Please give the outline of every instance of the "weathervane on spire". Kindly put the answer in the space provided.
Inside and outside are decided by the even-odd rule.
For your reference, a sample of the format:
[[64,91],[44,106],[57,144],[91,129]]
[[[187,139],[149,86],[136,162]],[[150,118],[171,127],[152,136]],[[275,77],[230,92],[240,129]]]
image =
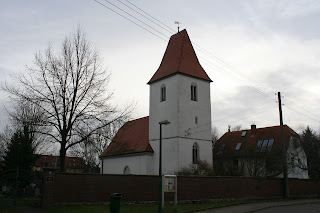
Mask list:
[[178,31],[179,33],[179,24],[181,24],[181,22],[175,21],[175,25],[176,23],[178,26]]

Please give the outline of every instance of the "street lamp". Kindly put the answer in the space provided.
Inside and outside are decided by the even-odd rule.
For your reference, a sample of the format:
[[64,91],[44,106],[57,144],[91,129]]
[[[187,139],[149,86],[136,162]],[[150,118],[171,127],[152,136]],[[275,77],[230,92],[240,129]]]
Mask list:
[[159,122],[160,128],[160,133],[159,150],[159,203],[158,212],[161,213],[162,211],[162,125],[167,125],[171,123],[167,120],[162,120],[164,121]]

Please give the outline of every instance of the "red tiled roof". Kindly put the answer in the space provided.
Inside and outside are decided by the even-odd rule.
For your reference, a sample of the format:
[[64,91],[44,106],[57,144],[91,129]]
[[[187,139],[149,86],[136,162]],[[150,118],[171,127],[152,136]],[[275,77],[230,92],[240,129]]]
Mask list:
[[[280,126],[272,126],[274,127],[269,127],[246,130],[231,132],[227,132],[216,142],[214,147],[213,154],[216,157],[220,151],[220,156],[229,156],[229,157],[248,153],[248,152],[256,149],[258,140],[275,139],[272,147],[271,152],[280,151],[281,149],[281,131]],[[289,127],[286,125],[284,125],[284,132],[285,144],[286,148],[288,148],[291,136],[299,137],[299,135]],[[240,149],[236,152],[235,148],[238,143],[242,143]],[[245,136],[243,138],[241,135],[243,131],[247,131]],[[222,146],[226,146],[223,149]]]
[[186,30],[184,30],[172,36],[171,37],[159,68],[153,76],[148,83],[149,84],[164,78],[178,73],[187,75],[191,76],[211,82],[213,82],[206,73],[200,64],[194,50]]
[[[59,160],[59,156],[45,155],[40,155],[35,162],[35,166],[38,167],[44,167],[55,168],[60,166],[56,164]],[[86,167],[85,163],[83,159],[84,158],[76,157],[65,157],[65,167],[68,169],[81,169]]]
[[149,152],[153,153],[153,150],[149,143],[149,117],[144,117],[139,119],[133,120],[126,123],[121,127],[106,150],[99,157],[106,157],[111,156],[128,154],[145,152]]

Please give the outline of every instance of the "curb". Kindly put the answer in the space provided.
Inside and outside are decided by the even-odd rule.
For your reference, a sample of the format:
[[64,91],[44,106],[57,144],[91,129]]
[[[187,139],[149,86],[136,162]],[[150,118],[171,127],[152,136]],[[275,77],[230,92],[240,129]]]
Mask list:
[[276,207],[287,206],[299,205],[303,204],[320,203],[320,199],[294,199],[296,200],[280,201],[274,201],[266,202],[268,201],[260,202],[243,204],[239,204],[222,207],[218,207],[199,210],[193,211],[191,212],[198,213],[215,213],[213,212],[222,213],[233,213],[237,212],[246,213],[250,213],[265,209]]

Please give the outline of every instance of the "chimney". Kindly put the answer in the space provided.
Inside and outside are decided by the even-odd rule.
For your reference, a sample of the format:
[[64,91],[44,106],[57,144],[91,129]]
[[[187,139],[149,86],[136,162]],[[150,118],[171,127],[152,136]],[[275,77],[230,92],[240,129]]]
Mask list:
[[256,126],[257,125],[253,124],[251,126],[251,134],[254,135],[256,134]]
[[251,125],[251,130],[255,130],[254,131],[256,130],[256,125],[254,124]]

